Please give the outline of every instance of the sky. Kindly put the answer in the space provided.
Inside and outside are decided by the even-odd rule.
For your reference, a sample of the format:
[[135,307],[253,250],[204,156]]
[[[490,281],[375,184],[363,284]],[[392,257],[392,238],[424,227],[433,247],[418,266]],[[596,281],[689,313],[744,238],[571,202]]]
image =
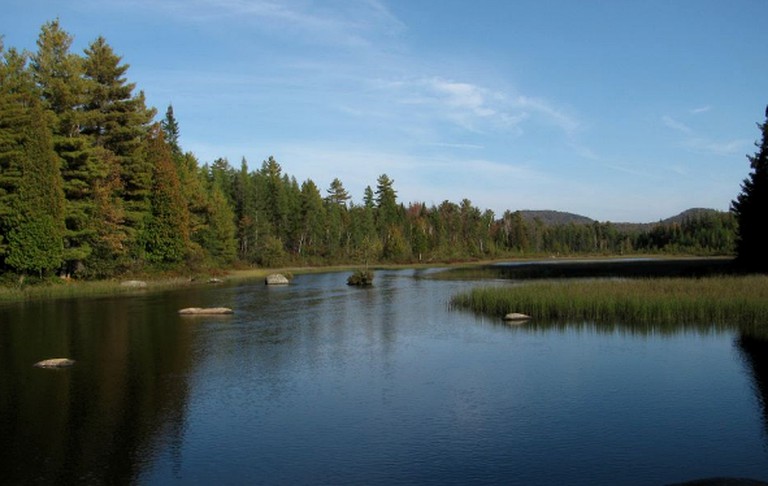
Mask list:
[[74,37],[73,52],[79,53],[101,35],[130,67],[126,76],[162,117],[171,103],[180,126],[182,148],[195,154],[202,165],[224,157],[237,169],[244,158],[254,171],[271,155],[300,183],[309,178],[324,192],[339,177],[357,204],[382,173],[393,179],[399,202],[432,204],[467,199],[482,210],[491,209],[500,217],[505,210],[544,209],[572,212],[607,222],[655,222],[695,206],[727,211],[750,170],[747,156],[755,153],[768,99],[768,0],[321,0],[4,0],[0,28],[5,46],[33,51],[42,24],[55,18]]

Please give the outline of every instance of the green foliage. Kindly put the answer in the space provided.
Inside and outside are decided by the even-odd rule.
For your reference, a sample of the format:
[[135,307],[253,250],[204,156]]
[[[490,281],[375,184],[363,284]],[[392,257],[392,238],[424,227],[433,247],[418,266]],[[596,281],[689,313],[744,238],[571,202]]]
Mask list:
[[[6,233],[7,245],[4,250],[6,264],[20,273],[36,273],[40,275],[57,269],[62,262],[64,225],[63,214],[64,199],[58,161],[52,146],[50,128],[46,122],[46,117],[38,102],[33,102],[31,106],[25,106],[13,127],[1,127],[6,131],[17,131],[16,137],[20,146],[20,151],[14,151],[10,157],[3,157],[3,166],[8,167],[10,173],[18,175],[15,187],[8,187],[13,194],[5,211],[2,226]],[[0,107],[6,108],[4,103],[0,103]],[[0,115],[4,114],[1,108]]]
[[766,121],[762,124],[758,124],[762,137],[761,142],[755,144],[759,148],[754,156],[749,156],[751,171],[748,177],[743,181],[742,191],[732,203],[732,209],[738,222],[738,234],[736,246],[737,258],[744,267],[761,272],[768,272],[768,232],[766,232],[766,222],[768,215],[768,107],[766,107]]
[[177,157],[181,155],[181,149],[179,143],[180,130],[179,125],[174,115],[173,106],[169,105],[166,111],[165,118],[161,121],[161,125],[164,135],[165,140],[169,145],[174,156]]
[[146,150],[148,162],[153,166],[153,182],[151,196],[151,211],[143,239],[145,243],[146,257],[148,261],[161,264],[176,263],[180,262],[186,257],[190,242],[189,231],[189,214],[187,206],[182,194],[178,174],[171,158],[171,152],[163,137],[162,132],[159,127],[155,127],[148,138]]
[[360,286],[367,287],[373,285],[374,276],[374,272],[370,270],[366,269],[359,269],[349,276],[347,280],[347,284],[351,286]]
[[234,214],[224,195],[223,191],[215,184],[210,190],[210,195],[207,208],[205,229],[203,231],[203,247],[217,264],[225,265],[230,264],[235,260],[237,251],[236,228],[234,221]]

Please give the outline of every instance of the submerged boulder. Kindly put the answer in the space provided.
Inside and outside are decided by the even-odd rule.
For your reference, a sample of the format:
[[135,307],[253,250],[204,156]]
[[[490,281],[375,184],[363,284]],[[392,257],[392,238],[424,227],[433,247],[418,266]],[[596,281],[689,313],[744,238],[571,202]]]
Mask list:
[[123,287],[134,288],[146,288],[148,284],[144,281],[138,280],[126,280],[128,281],[124,281],[119,284]]
[[206,308],[193,307],[189,308],[185,308],[178,311],[179,315],[218,315],[233,314],[234,312],[232,309],[224,307]]
[[514,313],[509,313],[505,315],[503,319],[508,322],[519,323],[526,321],[531,319],[531,316],[525,314],[513,312]]
[[32,366],[39,368],[63,368],[72,366],[75,362],[74,360],[67,358],[50,358],[37,362]]
[[289,285],[289,280],[286,276],[282,274],[277,273],[275,274],[271,274],[266,277],[265,280],[266,285]]

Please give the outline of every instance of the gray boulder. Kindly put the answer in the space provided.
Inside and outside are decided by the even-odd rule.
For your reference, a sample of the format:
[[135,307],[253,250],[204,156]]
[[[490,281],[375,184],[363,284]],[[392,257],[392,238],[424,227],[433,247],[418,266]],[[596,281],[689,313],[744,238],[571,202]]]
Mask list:
[[287,277],[282,274],[277,273],[275,274],[271,274],[266,277],[265,280],[266,285],[288,285],[289,281]]
[[72,366],[75,362],[74,360],[67,358],[52,358],[37,362],[32,366],[39,368],[63,368]]
[[185,308],[178,311],[179,315],[218,315],[233,314],[234,312],[232,309],[224,307],[204,308],[193,307],[189,308]]
[[515,313],[509,313],[505,315],[503,319],[508,322],[515,323],[521,323],[531,319],[531,316],[525,314],[519,313],[513,312]]
[[126,280],[128,281],[124,281],[119,284],[123,287],[134,288],[146,288],[148,284],[144,281],[138,280]]

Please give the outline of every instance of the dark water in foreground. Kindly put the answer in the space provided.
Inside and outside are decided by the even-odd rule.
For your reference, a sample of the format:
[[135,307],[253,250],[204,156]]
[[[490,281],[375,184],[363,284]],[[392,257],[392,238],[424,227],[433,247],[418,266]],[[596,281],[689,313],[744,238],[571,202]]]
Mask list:
[[[715,476],[732,476],[768,480],[768,444],[765,407],[768,343],[729,332],[703,329],[670,334],[599,330],[589,325],[508,327],[500,322],[447,308],[450,295],[474,283],[423,279],[417,270],[377,272],[374,289],[347,288],[345,273],[298,276],[290,287],[265,287],[261,282],[114,298],[71,300],[0,307],[0,483],[7,484],[598,484],[659,484]],[[175,311],[188,306],[228,306],[237,310],[234,316],[181,318]],[[42,370],[31,367],[39,359],[68,355],[78,361],[72,369]]]

